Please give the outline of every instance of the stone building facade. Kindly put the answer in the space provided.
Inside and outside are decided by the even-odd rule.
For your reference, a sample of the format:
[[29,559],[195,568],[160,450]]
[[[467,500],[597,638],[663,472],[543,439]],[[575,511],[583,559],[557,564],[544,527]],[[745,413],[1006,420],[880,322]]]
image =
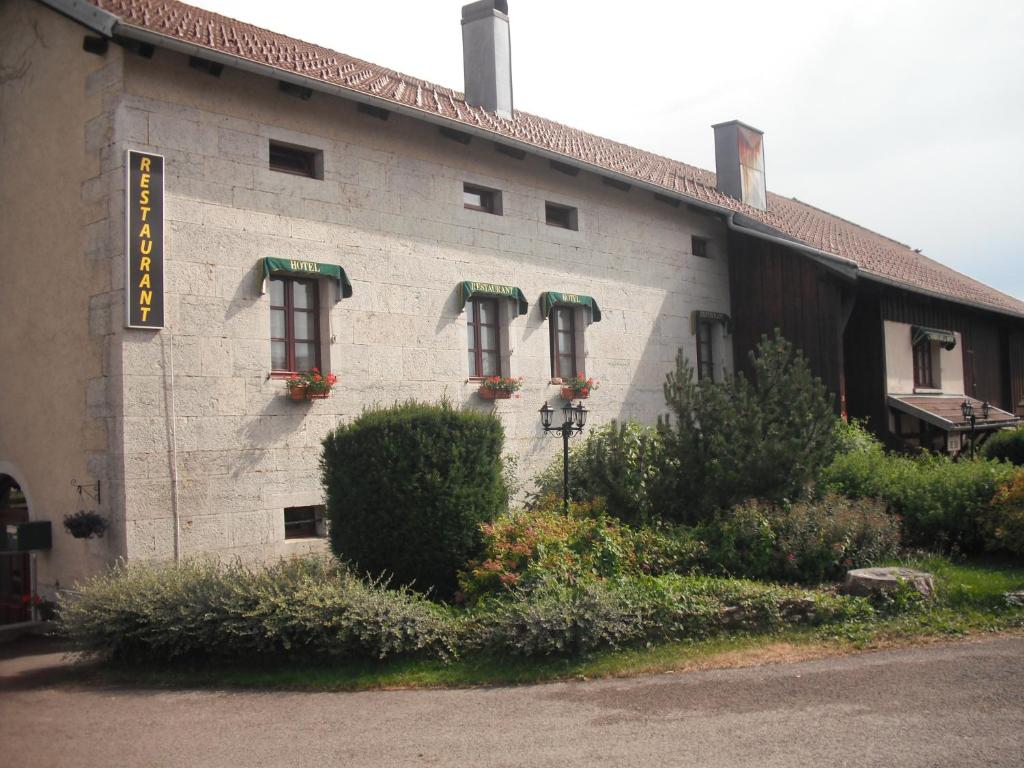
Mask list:
[[[320,504],[318,453],[325,433],[370,407],[413,398],[497,410],[524,480],[555,458],[558,445],[543,438],[537,411],[545,401],[560,404],[558,383],[552,383],[549,328],[539,298],[546,290],[584,294],[599,302],[599,323],[588,309],[575,309],[578,368],[601,383],[588,403],[591,425],[631,417],[651,422],[664,410],[662,384],[679,348],[696,360],[693,312],[729,312],[725,226],[719,217],[606,184],[595,174],[568,175],[543,157],[504,155],[488,142],[463,143],[412,117],[368,115],[357,103],[320,94],[298,99],[272,79],[227,68],[216,77],[191,65],[188,55],[158,48],[147,56],[113,45],[101,57],[83,50],[81,27],[35,2],[5,3],[0,24],[11,38],[39,37],[18,51],[26,76],[3,86],[3,112],[31,116],[24,124],[4,123],[4,230],[17,233],[17,246],[4,252],[5,306],[14,308],[17,321],[0,329],[9,371],[52,370],[62,384],[23,402],[24,381],[3,377],[0,458],[29,498],[30,514],[53,522],[53,548],[39,557],[40,586],[67,583],[115,557],[166,558],[203,553],[271,557],[322,547],[319,538],[285,539],[284,509]],[[321,368],[336,373],[340,381],[326,401],[291,403],[280,378],[271,375],[271,295],[264,291],[264,257],[341,265],[352,284],[352,297],[340,299],[335,281],[318,281]],[[165,328],[151,331],[125,327],[125,158],[129,149],[164,157]],[[512,301],[500,301],[503,373],[525,379],[518,398],[484,403],[467,361],[467,316],[458,287],[466,280],[517,286],[530,303],[524,316]],[[271,141],[321,152],[321,178],[307,178],[270,169]],[[62,517],[86,503],[111,519],[112,530],[100,541],[73,541],[61,528]],[[501,192],[501,215],[464,206],[466,185]],[[576,209],[575,230],[546,224],[547,202]],[[716,325],[715,366],[728,370],[732,360],[722,325]],[[100,483],[102,502],[84,502],[70,481]],[[62,163],[38,148],[38,137],[49,133],[48,150],[66,158]],[[37,318],[30,308],[53,302],[61,308]]]

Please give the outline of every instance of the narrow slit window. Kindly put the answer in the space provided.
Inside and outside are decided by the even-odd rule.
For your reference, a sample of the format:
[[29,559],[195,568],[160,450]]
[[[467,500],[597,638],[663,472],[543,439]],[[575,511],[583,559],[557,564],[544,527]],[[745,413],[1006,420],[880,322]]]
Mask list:
[[932,342],[926,339],[916,344],[913,348],[913,358],[914,380],[915,387],[925,389],[934,389],[936,380],[934,375]]
[[702,237],[692,236],[691,247],[692,254],[696,257],[705,258],[709,258],[708,249],[708,240]]
[[270,141],[269,150],[269,170],[317,179],[323,179],[323,153],[319,150]]
[[502,376],[499,310],[498,300],[494,299],[475,298],[469,302],[468,352],[469,370],[472,377]]
[[576,320],[573,308],[564,306],[554,306],[549,317],[552,377],[559,378],[564,381],[578,375],[582,376],[583,372],[578,365],[576,351]]
[[706,379],[714,381],[714,371],[715,365],[712,332],[712,322],[703,319],[698,321],[696,342],[697,346],[698,380]]
[[578,230],[578,212],[576,208],[546,201],[545,206],[546,225],[572,230]]

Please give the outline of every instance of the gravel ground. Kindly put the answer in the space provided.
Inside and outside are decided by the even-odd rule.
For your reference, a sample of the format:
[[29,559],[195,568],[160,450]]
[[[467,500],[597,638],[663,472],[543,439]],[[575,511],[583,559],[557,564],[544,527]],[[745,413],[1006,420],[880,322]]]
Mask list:
[[327,693],[150,690],[80,686],[59,653],[39,642],[0,649],[0,764],[7,766],[419,766],[787,766],[1024,766],[1024,636],[1010,636],[759,667],[508,688]]

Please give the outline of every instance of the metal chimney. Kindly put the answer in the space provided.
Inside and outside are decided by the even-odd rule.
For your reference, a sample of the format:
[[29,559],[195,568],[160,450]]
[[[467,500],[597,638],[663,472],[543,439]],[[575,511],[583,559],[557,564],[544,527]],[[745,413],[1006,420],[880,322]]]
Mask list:
[[462,25],[464,64],[465,98],[467,103],[497,113],[500,117],[511,118],[513,109],[510,38],[507,0],[481,0],[462,7]]
[[714,125],[717,184],[717,190],[761,210],[767,210],[767,198],[765,180],[763,138],[763,132],[739,121],[735,120]]

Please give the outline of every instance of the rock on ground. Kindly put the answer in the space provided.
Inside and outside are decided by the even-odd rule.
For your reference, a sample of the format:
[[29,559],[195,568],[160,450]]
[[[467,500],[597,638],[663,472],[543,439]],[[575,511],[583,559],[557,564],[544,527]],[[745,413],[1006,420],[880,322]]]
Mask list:
[[907,583],[923,596],[930,598],[934,593],[934,579],[932,574],[922,571],[901,567],[858,568],[847,572],[844,584],[844,591],[851,595],[868,596],[895,590],[901,582]]

